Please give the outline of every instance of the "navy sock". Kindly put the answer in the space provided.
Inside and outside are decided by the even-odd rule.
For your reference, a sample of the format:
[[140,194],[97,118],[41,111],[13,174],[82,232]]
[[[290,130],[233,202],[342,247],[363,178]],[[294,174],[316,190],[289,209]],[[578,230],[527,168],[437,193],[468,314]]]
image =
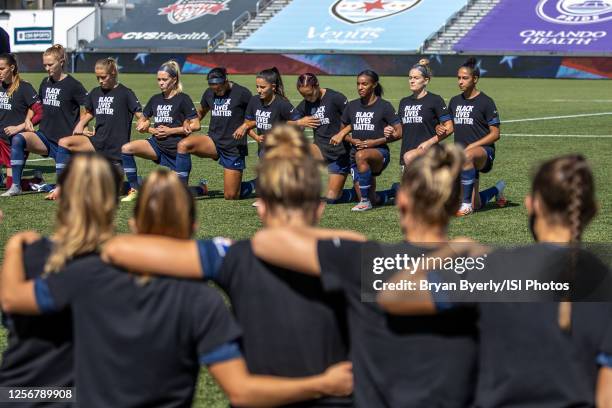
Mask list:
[[471,205],[472,201],[472,194],[476,176],[476,169],[471,169],[469,170],[465,170],[461,172],[461,182],[463,189],[463,203]]
[[186,153],[177,153],[176,158],[176,172],[180,179],[186,184],[188,183],[189,174],[191,170],[192,165],[191,158],[190,154]]
[[63,171],[70,157],[71,153],[69,150],[61,146],[58,146],[56,155],[55,159],[56,175],[59,178],[60,175]]
[[390,200],[396,196],[396,189],[392,188],[390,189],[381,191],[376,193],[378,196],[380,205],[384,205],[388,203]]
[[25,163],[25,159],[26,141],[22,134],[19,133],[13,136],[11,140],[11,163],[13,183],[14,184],[20,187],[21,183],[22,174]]
[[369,193],[371,185],[372,174],[371,170],[368,169],[367,171],[363,172],[358,172],[359,187],[361,194],[362,200],[367,199],[369,199]]
[[328,199],[326,200],[327,204],[338,204],[347,203],[355,201],[356,197],[356,193],[354,189],[343,189],[341,194],[339,198],[333,199]]
[[129,154],[121,153],[123,168],[131,188],[135,189],[139,189],[139,182],[137,172],[137,168],[135,159],[133,154]]
[[256,179],[252,179],[254,180],[246,181],[241,183],[240,191],[240,195],[239,195],[241,199],[244,198],[248,197],[255,191],[256,185]]
[[481,204],[484,207],[488,201],[489,201],[498,194],[498,190],[496,186],[494,186],[480,192],[479,193]]

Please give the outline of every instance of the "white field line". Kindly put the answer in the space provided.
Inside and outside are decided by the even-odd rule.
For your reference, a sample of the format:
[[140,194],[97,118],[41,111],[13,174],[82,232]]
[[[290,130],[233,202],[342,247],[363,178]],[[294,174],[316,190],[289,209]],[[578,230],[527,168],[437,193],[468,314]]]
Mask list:
[[612,112],[601,112],[599,113],[581,114],[569,115],[557,116],[553,116],[533,118],[516,119],[510,120],[502,120],[502,125],[508,123],[514,123],[532,121],[550,120],[571,118],[588,117],[597,116],[612,115]]

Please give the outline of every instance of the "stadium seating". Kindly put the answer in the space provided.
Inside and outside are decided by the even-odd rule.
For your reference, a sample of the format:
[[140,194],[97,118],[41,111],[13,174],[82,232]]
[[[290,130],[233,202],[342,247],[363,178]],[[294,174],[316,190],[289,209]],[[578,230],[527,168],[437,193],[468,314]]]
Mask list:
[[446,22],[448,18],[466,5],[467,0],[424,0],[420,1],[344,0],[294,0],[252,35],[240,44],[239,48],[249,51],[296,51],[301,50],[316,51],[409,52],[418,50],[426,39]]

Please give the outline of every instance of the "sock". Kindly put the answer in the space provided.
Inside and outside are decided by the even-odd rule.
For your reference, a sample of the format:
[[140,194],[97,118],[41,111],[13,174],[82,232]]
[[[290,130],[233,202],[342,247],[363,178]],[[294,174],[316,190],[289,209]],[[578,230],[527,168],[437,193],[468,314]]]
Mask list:
[[359,184],[362,200],[369,200],[369,194],[372,175],[372,171],[368,169],[367,171],[363,172],[358,172],[358,176]]
[[474,168],[469,170],[465,170],[461,172],[461,183],[463,187],[463,203],[471,206],[472,200],[472,195],[474,183],[475,183],[476,171]]
[[388,203],[390,199],[394,198],[396,195],[396,189],[392,188],[387,190],[381,191],[376,193],[378,196],[380,205],[384,205]]
[[177,153],[176,158],[176,172],[182,182],[186,184],[188,183],[189,174],[191,170],[192,165],[191,158],[190,154],[186,153]]
[[488,201],[489,201],[498,194],[498,187],[494,186],[480,192],[479,193],[480,200],[482,208],[483,207],[484,207]]
[[343,189],[341,194],[339,198],[333,199],[328,199],[326,200],[327,204],[338,204],[347,203],[355,201],[356,197],[356,193],[355,193],[354,189]]
[[63,171],[66,165],[66,164],[70,157],[71,153],[69,150],[61,146],[58,146],[58,147],[55,159],[56,163],[55,168],[56,166],[56,176],[59,178],[60,175]]
[[13,136],[11,140],[11,165],[12,171],[13,183],[17,185],[21,185],[21,181],[23,169],[25,162],[25,157],[26,141],[22,134],[19,133]]
[[249,196],[255,191],[256,185],[256,179],[254,179],[249,181],[243,182],[242,181],[240,189],[240,193],[239,195],[241,199]]
[[123,168],[131,188],[135,189],[139,189],[139,182],[137,172],[137,168],[134,156],[135,155],[122,153],[122,158]]

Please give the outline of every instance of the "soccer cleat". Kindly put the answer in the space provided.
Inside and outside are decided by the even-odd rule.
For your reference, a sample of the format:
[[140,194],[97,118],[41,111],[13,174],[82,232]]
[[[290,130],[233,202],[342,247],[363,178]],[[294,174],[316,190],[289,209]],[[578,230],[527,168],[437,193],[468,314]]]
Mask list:
[[257,199],[252,203],[252,207],[259,207],[261,204],[259,199]]
[[138,195],[138,191],[135,189],[131,188],[126,196],[121,199],[121,202],[129,202],[134,201],[137,199]]
[[461,217],[469,215],[473,213],[473,209],[471,205],[470,204],[462,203],[461,207],[460,208],[456,213],[456,214],[457,217]]
[[358,204],[353,207],[352,207],[351,211],[355,211],[358,212],[370,210],[373,208],[371,201],[368,199],[362,199]]
[[506,206],[508,201],[507,200],[504,195],[504,190],[506,186],[506,184],[504,180],[500,180],[496,183],[496,187],[498,191],[498,192],[495,197],[496,201],[496,205],[501,208]]
[[15,184],[11,184],[13,185],[6,191],[2,194],[0,196],[3,197],[9,197],[18,195],[22,193],[22,191],[21,187]]

